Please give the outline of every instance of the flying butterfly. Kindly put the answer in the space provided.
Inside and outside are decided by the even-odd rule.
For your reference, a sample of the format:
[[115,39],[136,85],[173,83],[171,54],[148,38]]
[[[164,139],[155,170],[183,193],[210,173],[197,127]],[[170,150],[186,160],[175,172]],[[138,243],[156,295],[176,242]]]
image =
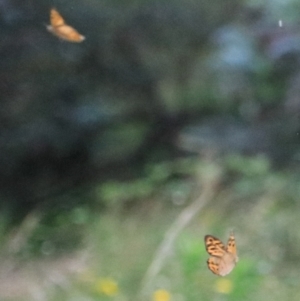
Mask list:
[[56,9],[52,8],[50,12],[50,23],[52,24],[47,26],[48,31],[60,38],[69,42],[79,43],[86,39],[85,38],[85,37],[72,27],[66,24],[63,18],[60,14]]
[[233,269],[238,261],[238,259],[236,247],[235,238],[233,233],[231,233],[226,246],[217,238],[211,235],[205,235],[205,244],[206,250],[211,256],[207,261],[208,268],[215,274],[220,276],[224,276],[230,273]]

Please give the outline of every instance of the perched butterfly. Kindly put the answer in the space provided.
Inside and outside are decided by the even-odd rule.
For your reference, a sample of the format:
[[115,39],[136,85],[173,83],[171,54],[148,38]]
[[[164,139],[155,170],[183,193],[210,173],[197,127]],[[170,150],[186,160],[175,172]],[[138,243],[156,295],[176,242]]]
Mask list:
[[211,235],[205,235],[205,242],[206,250],[211,256],[207,261],[208,268],[215,274],[220,276],[224,276],[230,273],[235,266],[238,260],[236,249],[235,238],[232,232],[231,233],[226,246],[217,238]]
[[66,24],[64,20],[60,14],[56,9],[52,8],[50,12],[50,23],[52,24],[47,26],[48,31],[60,38],[70,42],[77,42],[77,43],[81,42],[86,38],[82,35],[72,27]]

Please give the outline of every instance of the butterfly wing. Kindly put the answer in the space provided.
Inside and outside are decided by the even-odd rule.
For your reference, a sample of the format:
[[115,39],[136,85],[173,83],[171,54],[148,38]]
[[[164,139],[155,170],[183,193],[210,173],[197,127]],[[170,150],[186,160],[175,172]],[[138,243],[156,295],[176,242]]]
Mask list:
[[82,35],[72,27],[67,25],[65,25],[55,28],[54,29],[54,34],[55,34],[60,38],[70,42],[81,42],[86,38]]
[[233,254],[229,253],[226,252],[223,257],[219,257],[211,256],[207,261],[208,268],[215,274],[220,276],[224,276],[228,274],[232,271],[236,264],[235,256]]
[[65,24],[64,20],[60,14],[56,9],[52,8],[50,12],[50,22],[52,27],[57,27],[61,26]]
[[226,250],[231,253],[235,255],[237,254],[236,245],[235,238],[233,233],[231,233],[227,243]]
[[226,248],[222,242],[217,238],[211,235],[206,235],[205,238],[205,243],[206,251],[211,255],[215,257],[222,257],[226,251]]
[[210,257],[207,261],[207,265],[208,267],[214,274],[219,275],[219,265],[221,258],[217,257]]

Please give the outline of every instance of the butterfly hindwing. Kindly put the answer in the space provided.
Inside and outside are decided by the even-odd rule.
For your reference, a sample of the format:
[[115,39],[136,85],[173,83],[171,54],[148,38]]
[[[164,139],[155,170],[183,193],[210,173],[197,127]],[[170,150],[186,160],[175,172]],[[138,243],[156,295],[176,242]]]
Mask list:
[[78,39],[80,39],[80,35],[76,30],[71,27],[67,25],[65,25],[56,29],[57,32],[56,33],[59,37],[66,40],[70,42],[78,42]]
[[208,268],[215,274],[219,275],[219,264],[218,259],[220,258],[214,257],[210,257],[207,261]]

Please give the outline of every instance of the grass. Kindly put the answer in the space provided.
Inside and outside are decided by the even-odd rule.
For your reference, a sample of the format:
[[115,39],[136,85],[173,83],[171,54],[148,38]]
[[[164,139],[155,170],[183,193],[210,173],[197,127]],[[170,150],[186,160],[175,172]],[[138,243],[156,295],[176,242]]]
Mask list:
[[[299,300],[298,284],[299,282],[300,236],[297,225],[299,220],[298,181],[297,175],[286,171],[272,171],[262,158],[245,159],[239,158],[227,158],[222,166],[201,161],[195,164],[197,173],[187,180],[195,184],[193,190],[184,202],[172,202],[156,197],[151,193],[144,199],[129,205],[117,206],[117,211],[112,205],[104,212],[90,211],[79,207],[65,214],[65,224],[59,219],[59,226],[51,235],[47,234],[50,228],[56,229],[52,224],[44,233],[45,238],[40,249],[46,249],[45,242],[53,246],[60,240],[50,238],[61,229],[65,240],[71,238],[64,252],[41,252],[40,256],[33,252],[32,256],[28,255],[28,244],[37,244],[36,235],[42,236],[44,227],[42,219],[36,219],[40,222],[25,245],[13,255],[3,258],[0,269],[0,292],[1,300],[54,300],[58,301],[101,300],[152,300],[156,301],[197,300]],[[240,261],[230,275],[223,277],[217,277],[206,268],[207,254],[204,247],[203,238],[205,234],[212,234],[226,241],[231,228],[235,231]],[[190,210],[197,201],[204,205],[196,210]],[[212,192],[201,199],[207,187],[213,187]],[[151,266],[158,261],[158,265],[150,274]],[[81,238],[80,244],[74,232],[79,233]],[[3,244],[2,251],[9,244]],[[73,249],[69,247],[73,240]],[[185,212],[190,212],[188,218]]]

